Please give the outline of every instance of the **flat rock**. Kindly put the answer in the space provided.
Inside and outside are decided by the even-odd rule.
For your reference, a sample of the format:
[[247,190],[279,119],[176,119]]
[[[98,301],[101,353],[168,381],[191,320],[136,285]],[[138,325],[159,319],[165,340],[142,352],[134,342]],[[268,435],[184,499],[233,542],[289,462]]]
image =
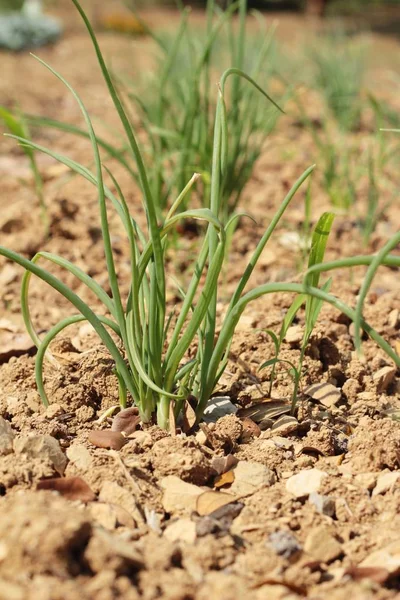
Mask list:
[[91,467],[92,463],[92,459],[91,455],[89,451],[83,444],[78,444],[73,444],[66,450],[66,454],[70,462],[74,464],[78,469],[85,471]]
[[382,393],[386,391],[389,386],[393,381],[397,371],[396,367],[386,366],[378,370],[373,376],[373,380],[376,386],[378,393]]
[[324,526],[320,526],[312,529],[305,540],[304,547],[305,551],[316,559],[326,563],[331,562],[344,553],[341,545],[334,536],[333,536],[328,528]]
[[28,334],[11,332],[2,330],[0,333],[0,364],[8,361],[12,356],[20,356],[27,353],[32,353],[35,351],[36,347]]
[[231,414],[236,414],[238,407],[234,405],[231,401],[230,397],[215,397],[210,400],[204,412],[203,417],[204,422],[209,423],[215,423],[216,421],[224,416]]
[[313,504],[318,513],[323,514],[330,517],[333,517],[335,513],[335,499],[329,496],[325,496],[320,494],[316,492],[312,492],[309,496],[309,503]]
[[143,524],[144,520],[140,511],[137,506],[136,500],[133,494],[127,489],[120,486],[116,483],[111,481],[105,481],[102,485],[99,495],[99,501],[120,506],[131,516],[136,523]]
[[383,473],[379,475],[375,486],[372,492],[372,496],[377,496],[375,495],[383,494],[390,490],[395,484],[400,477],[400,472],[396,471],[392,471],[394,472],[389,472]]
[[286,331],[285,341],[290,344],[293,345],[299,344],[302,340],[304,335],[304,331],[303,327],[299,325],[295,325],[288,328],[287,333]]
[[340,401],[341,397],[341,390],[329,383],[323,382],[321,383],[317,383],[310,386],[305,389],[305,393],[318,402],[328,408],[330,408],[335,405]]
[[366,557],[358,566],[361,567],[370,567],[385,568],[391,576],[396,575],[400,573],[400,538],[383,547],[373,552]]
[[234,470],[235,479],[230,488],[229,491],[237,496],[247,495],[253,493],[262,487],[268,487],[272,485],[276,482],[275,474],[268,468],[260,463],[244,461],[239,461]]
[[192,544],[196,541],[196,523],[192,521],[188,518],[183,518],[172,522],[168,525],[163,534],[163,536],[172,542],[182,542]]
[[288,559],[302,550],[302,548],[297,539],[290,531],[283,530],[279,530],[270,534],[267,544],[272,547],[275,552],[280,556],[284,558]]
[[286,491],[299,498],[309,496],[311,493],[319,491],[322,481],[327,475],[327,473],[318,469],[315,468],[307,470],[303,470],[287,479],[286,484]]
[[5,455],[13,453],[13,442],[15,435],[11,427],[11,424],[7,421],[4,418],[0,417],[0,455]]
[[160,483],[160,484],[164,491],[162,502],[164,510],[168,513],[184,513],[189,514],[196,510],[196,504],[198,496],[202,494],[204,491],[201,487],[185,482],[175,475],[171,475],[163,478]]
[[32,436],[15,438],[13,446],[15,454],[23,454],[31,458],[39,458],[48,459],[53,463],[54,467],[60,475],[63,475],[67,463],[67,459],[60,446],[59,442],[54,438],[49,435],[36,435]]

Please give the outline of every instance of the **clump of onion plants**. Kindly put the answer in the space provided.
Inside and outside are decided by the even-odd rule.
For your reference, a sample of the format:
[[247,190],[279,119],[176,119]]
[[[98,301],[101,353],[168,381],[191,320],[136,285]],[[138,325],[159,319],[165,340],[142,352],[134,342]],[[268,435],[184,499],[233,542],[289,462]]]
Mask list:
[[[128,209],[122,189],[111,173],[114,191],[104,183],[99,146],[90,117],[77,93],[61,76],[46,65],[67,87],[76,99],[83,114],[94,155],[95,172],[68,158],[30,141],[15,136],[20,142],[55,158],[92,183],[97,190],[105,256],[109,279],[110,295],[93,279],[68,260],[48,252],[39,252],[31,261],[0,245],[0,254],[24,267],[26,271],[22,286],[22,310],[27,329],[38,348],[36,360],[36,381],[43,403],[48,404],[43,377],[43,365],[49,345],[58,334],[71,324],[86,320],[92,325],[114,360],[120,386],[120,403],[123,408],[130,402],[136,405],[144,422],[155,421],[165,429],[178,417],[190,393],[196,400],[196,418],[200,420],[210,397],[226,366],[232,338],[241,314],[249,303],[262,295],[279,292],[289,292],[332,304],[351,318],[355,318],[355,312],[325,290],[315,287],[318,279],[311,271],[303,284],[273,282],[244,293],[246,285],[266,244],[297,190],[313,171],[313,166],[307,169],[295,183],[272,219],[239,281],[218,331],[216,313],[219,280],[226,255],[226,239],[231,220],[221,222],[221,186],[225,171],[229,136],[226,124],[225,86],[229,77],[247,78],[249,85],[254,85],[253,80],[238,69],[228,69],[222,77],[218,93],[215,121],[209,208],[189,209],[179,213],[178,209],[198,176],[194,175],[172,203],[162,224],[158,224],[156,206],[135,134],[106,66],[91,25],[77,0],[73,0],[88,29],[111,97],[124,129],[131,153],[135,157],[147,222],[146,230],[142,230]],[[192,267],[190,282],[182,293],[183,299],[177,315],[167,313],[166,286],[166,253],[169,234],[178,221],[186,218],[202,219],[207,225],[197,257]],[[59,322],[40,340],[31,320],[28,299],[31,274],[39,277],[69,300],[77,312]],[[108,214],[109,204],[118,212],[129,242],[131,283],[128,297],[123,299],[119,288],[109,228]],[[107,316],[98,314],[62,281],[38,264],[43,258],[66,269],[93,292],[106,309]],[[357,314],[357,322],[400,366],[400,359],[386,342]],[[400,265],[400,260],[384,254],[379,263]],[[314,263],[314,271],[325,267]],[[118,344],[109,329],[121,340]],[[357,259],[349,259],[349,264],[357,264]],[[195,354],[189,357],[189,349],[195,349]]]
[[[202,176],[195,189],[201,206],[209,207],[211,200],[211,172],[215,110],[215,96],[213,92],[220,73],[216,74],[217,65],[223,64],[246,72],[265,89],[272,75],[274,67],[273,52],[274,26],[267,28],[261,18],[259,31],[251,39],[246,30],[247,12],[247,0],[229,2],[226,10],[221,10],[216,0],[207,0],[205,30],[200,32],[190,22],[188,9],[181,6],[181,21],[173,35],[157,34],[141,23],[155,43],[158,59],[150,75],[146,72],[133,76],[111,72],[114,83],[119,89],[127,107],[132,108],[133,114],[139,115],[143,138],[142,151],[147,167],[147,178],[159,219],[164,219],[171,197],[178,196],[195,169]],[[221,182],[221,202],[225,216],[235,211],[268,135],[274,128],[283,110],[268,96],[269,106],[254,85],[249,85],[240,77],[235,77],[223,95],[228,108],[226,119],[230,134],[230,142],[226,149],[225,167]],[[129,144],[121,144],[119,139],[108,141],[98,137],[98,142],[108,156],[117,160],[135,179],[141,179]],[[54,128],[87,138],[87,131],[79,127],[44,117],[26,115],[27,121],[34,126]],[[189,192],[180,205],[183,211],[190,202],[191,196]]]

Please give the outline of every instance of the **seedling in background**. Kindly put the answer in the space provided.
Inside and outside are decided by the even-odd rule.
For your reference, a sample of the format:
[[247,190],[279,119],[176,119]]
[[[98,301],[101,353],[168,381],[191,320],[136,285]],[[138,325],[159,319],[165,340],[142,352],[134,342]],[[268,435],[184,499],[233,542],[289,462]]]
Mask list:
[[[271,394],[273,382],[275,378],[276,364],[282,364],[289,365],[290,369],[289,372],[294,381],[294,388],[292,396],[292,413],[296,405],[300,381],[302,376],[304,357],[313,331],[323,304],[322,300],[311,297],[304,294],[297,297],[293,302],[286,315],[280,331],[279,337],[268,331],[274,342],[275,350],[275,358],[268,360],[260,366],[260,370],[266,367],[272,366],[270,393]],[[279,358],[280,348],[289,328],[297,314],[299,310],[305,303],[305,329],[297,367],[290,361]],[[327,242],[333,221],[334,217],[333,213],[324,213],[320,218],[313,232],[311,247],[308,264],[308,269],[323,262]],[[318,288],[319,284],[320,272],[311,274],[310,283],[314,288]],[[328,292],[332,281],[328,280],[321,288],[323,291]]]
[[[230,5],[222,12],[215,0],[208,0],[206,9],[207,21],[205,33],[201,38],[196,28],[191,26],[188,9],[181,8],[182,13],[180,25],[172,37],[156,34],[140,21],[155,43],[160,56],[154,76],[131,79],[126,74],[112,73],[114,85],[120,87],[126,101],[140,117],[145,136],[144,156],[148,181],[159,220],[164,219],[170,200],[178,195],[195,170],[203,176],[193,190],[200,205],[210,207],[211,181],[210,167],[212,163],[216,87],[215,70],[217,56],[219,73],[222,56],[226,53],[228,66],[245,72],[245,65],[250,64],[249,75],[265,89],[273,70],[272,59],[274,28],[266,29],[264,22],[260,19],[260,33],[255,44],[246,34],[247,0],[241,0]],[[260,88],[250,86],[240,77],[236,77],[224,95],[227,107],[226,126],[229,131],[229,144],[226,148],[224,176],[221,181],[221,217],[225,222],[238,206],[245,186],[250,177],[268,134],[273,130],[282,111],[276,102]],[[135,159],[129,147],[97,138],[98,144],[138,180],[140,176],[134,163]],[[29,124],[54,128],[80,136],[89,137],[84,129],[51,119],[27,114]],[[180,210],[184,210],[190,203],[192,191],[182,202]],[[236,28],[236,13],[238,13],[238,32]],[[140,20],[140,16],[134,11],[135,17]]]
[[[228,135],[224,95],[227,79],[240,76],[250,85],[256,85],[247,75],[236,69],[228,69],[221,78],[216,109],[210,189],[210,207],[177,212],[198,177],[193,176],[176,199],[169,203],[170,208],[162,225],[158,224],[156,204],[134,132],[109,73],[90,23],[77,0],[73,0],[88,30],[108,89],[124,130],[131,154],[135,157],[148,229],[144,232],[129,213],[123,192],[114,176],[109,172],[115,193],[104,184],[99,145],[89,116],[78,94],[59,74],[40,61],[64,83],[77,101],[85,121],[92,147],[96,170],[94,174],[83,165],[28,140],[13,136],[28,147],[47,153],[93,184],[97,190],[105,255],[111,295],[107,294],[96,281],[67,260],[48,252],[40,252],[30,261],[12,251],[0,246],[0,254],[22,266],[26,270],[21,291],[22,310],[27,329],[38,348],[36,360],[36,381],[43,403],[48,404],[43,378],[43,363],[49,345],[58,334],[71,324],[86,320],[92,325],[114,360],[121,391],[120,401],[123,408],[128,400],[135,403],[144,422],[155,421],[165,429],[175,422],[187,402],[188,391],[196,398],[196,418],[200,420],[210,397],[226,367],[233,335],[241,315],[250,302],[266,294],[284,292],[300,295],[302,305],[306,299],[306,334],[309,338],[322,302],[327,302],[354,320],[355,312],[323,288],[314,287],[319,278],[317,267],[323,272],[325,265],[314,264],[321,258],[322,241],[312,250],[312,265],[303,284],[280,282],[267,283],[244,294],[245,288],[261,254],[297,190],[311,173],[314,167],[307,169],[292,187],[258,243],[231,299],[218,333],[216,311],[219,281],[225,258],[226,237],[230,222],[223,226],[219,218],[224,209],[222,198],[222,183],[225,172]],[[208,225],[192,271],[191,281],[183,293],[184,298],[177,315],[167,313],[166,286],[166,251],[169,234],[180,220],[187,218],[202,219]],[[30,277],[33,273],[67,298],[79,312],[62,320],[40,340],[32,323],[28,301]],[[129,242],[131,279],[130,291],[126,303],[122,301],[112,249],[106,201],[111,202],[122,222]],[[51,273],[37,264],[40,259],[45,259],[67,270],[94,293],[108,315],[98,314],[75,293]],[[385,340],[359,316],[358,323],[399,366],[400,359]],[[400,258],[384,255],[380,256],[380,264],[400,265]],[[106,328],[110,328],[121,341],[121,350]],[[195,356],[188,357],[188,352],[196,342]],[[370,257],[362,257],[363,264],[370,264]],[[352,266],[354,259],[347,259]]]
[[[36,161],[35,152],[30,146],[23,146],[24,153],[28,159],[33,176],[36,193],[39,203],[41,214],[41,219],[47,236],[49,232],[49,218],[47,208],[44,200],[43,187],[43,181]],[[30,135],[28,127],[23,115],[17,111],[13,113],[8,110],[4,107],[0,105],[0,118],[11,133],[16,136],[30,140]]]
[[309,55],[313,62],[315,70],[315,86],[321,90],[328,108],[341,129],[346,132],[355,130],[360,125],[361,109],[361,89],[365,70],[366,48],[365,43],[356,43],[343,33],[335,29],[334,31],[324,35],[324,40],[318,40],[318,46],[309,49]]

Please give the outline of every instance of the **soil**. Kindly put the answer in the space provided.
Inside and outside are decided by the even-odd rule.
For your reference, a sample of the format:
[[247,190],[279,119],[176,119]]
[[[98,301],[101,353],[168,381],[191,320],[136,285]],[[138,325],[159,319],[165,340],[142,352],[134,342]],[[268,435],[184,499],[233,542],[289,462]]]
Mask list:
[[[269,399],[270,371],[257,368],[273,355],[273,344],[265,329],[278,330],[292,298],[286,294],[256,300],[240,320],[226,371],[215,394],[229,399],[240,410],[187,435],[172,436],[156,427],[134,427],[120,450],[96,447],[87,439],[93,429],[109,429],[110,419],[98,424],[99,415],[118,402],[118,388],[111,359],[87,324],[73,326],[51,346],[57,365],[46,364],[45,382],[51,404],[47,410],[41,405],[34,378],[34,349],[24,330],[20,312],[21,270],[0,257],[0,600],[140,599],[201,600],[330,598],[359,600],[400,598],[400,421],[400,374],[371,340],[364,339],[362,357],[355,354],[349,321],[330,307],[323,308],[306,356],[302,390],[313,384],[329,384],[339,391],[330,402],[304,395],[296,419],[268,417],[250,408],[257,402],[286,404],[294,383],[280,367]],[[26,159],[12,140],[2,140],[0,156],[0,243],[31,258],[40,248],[67,257],[107,288],[96,195],[90,184],[71,176],[54,161],[39,156],[51,221],[50,238],[44,235]],[[244,219],[233,240],[229,266],[218,307],[220,315],[263,230],[290,185],[315,158],[314,142],[290,109],[270,137],[245,192],[245,209],[257,217],[257,225]],[[54,11],[66,22],[65,35],[57,45],[38,52],[80,92],[102,136],[110,134],[104,124],[117,125],[89,40],[74,13],[65,6]],[[59,82],[27,54],[2,54],[1,103],[19,102],[24,110],[81,125],[78,108]],[[303,267],[300,248],[285,242],[285,232],[299,232],[304,218],[303,189],[281,223],[250,282],[254,286],[266,281],[295,280]],[[400,342],[399,279],[397,270],[382,269],[367,298],[364,316],[398,351]],[[399,228],[398,208],[388,204],[366,248],[354,219],[338,215],[328,245],[327,260],[376,250]],[[99,32],[99,42],[116,70],[126,68],[134,75],[151,64],[152,41]],[[71,311],[67,302],[44,285],[32,281],[31,311],[41,333]],[[368,85],[386,82],[382,92],[396,110],[397,96],[383,61],[389,48],[398,52],[398,42],[375,35]],[[87,164],[89,153],[86,141],[49,131],[35,132],[35,140]],[[351,275],[340,271],[334,275],[334,293],[353,306],[365,271],[355,268]],[[110,218],[122,289],[129,287],[128,248],[116,218]],[[170,264],[171,274],[185,278],[188,255],[196,251],[197,238],[183,237]],[[311,36],[319,25],[290,15],[281,16],[281,37],[286,40],[300,30]],[[127,199],[138,220],[144,219],[139,194],[116,164],[111,166],[120,184],[130,191]],[[313,185],[313,217],[330,208],[318,170]],[[352,134],[362,153],[375,135],[368,113],[359,132]],[[176,14],[148,10],[145,14],[154,25],[176,26]],[[283,347],[282,358],[297,361],[300,350],[296,328]],[[96,307],[95,300],[65,272],[62,279]],[[307,107],[312,118],[320,116],[320,101],[311,93]],[[367,204],[365,181],[359,191],[360,211]],[[397,165],[384,174],[399,185]],[[380,200],[385,206],[390,192],[384,186]],[[293,327],[302,328],[302,316]],[[171,290],[171,305],[178,301]]]

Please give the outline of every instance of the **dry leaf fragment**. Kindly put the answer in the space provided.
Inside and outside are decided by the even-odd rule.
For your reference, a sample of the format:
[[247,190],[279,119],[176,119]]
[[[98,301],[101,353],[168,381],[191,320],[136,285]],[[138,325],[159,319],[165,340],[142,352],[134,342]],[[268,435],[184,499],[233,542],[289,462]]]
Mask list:
[[196,504],[196,509],[197,513],[201,516],[209,515],[215,511],[219,508],[228,504],[235,502],[236,497],[230,494],[214,491],[208,491],[204,492],[197,497]]
[[240,443],[247,443],[256,437],[259,437],[261,434],[261,430],[259,426],[253,420],[248,417],[241,418],[243,430],[239,440]]
[[122,434],[122,433],[109,430],[95,430],[90,433],[88,437],[88,441],[96,447],[116,450],[120,450],[125,444],[127,440]]
[[235,479],[235,475],[233,470],[224,473],[218,476],[217,477],[214,481],[214,487],[218,488],[218,489],[226,485],[229,485],[233,483]]
[[238,462],[238,460],[233,454],[229,454],[223,457],[214,456],[211,461],[211,465],[218,475],[221,475],[236,466]]
[[254,422],[258,424],[262,423],[261,429],[263,429],[266,422],[282,415],[290,412],[291,406],[288,402],[281,400],[268,400],[268,401],[259,403],[239,410],[237,412],[237,416],[241,419],[246,417],[251,418]]
[[196,423],[197,420],[196,413],[189,400],[186,400],[183,407],[183,418],[182,429],[184,433],[189,433]]
[[239,502],[235,502],[224,505],[208,515],[198,518],[196,525],[196,533],[198,537],[201,537],[210,534],[225,534],[229,531],[233,521],[240,513],[244,506],[245,505]]
[[141,421],[141,419],[139,415],[139,411],[137,407],[132,407],[122,410],[114,417],[111,428],[111,431],[120,432],[124,432],[127,436],[136,431]]
[[271,428],[273,431],[281,436],[289,435],[298,429],[299,424],[298,420],[294,417],[289,415],[283,415],[278,418]]
[[335,405],[340,401],[341,397],[341,391],[337,388],[331,384],[322,382],[320,383],[314,384],[305,389],[305,393],[318,402],[328,408],[330,408]]
[[368,579],[373,581],[379,584],[383,584],[387,580],[389,576],[389,572],[386,568],[382,567],[367,567],[351,566],[345,571],[345,575],[349,576],[355,581],[361,581],[364,579]]
[[170,404],[169,405],[169,430],[172,437],[176,437],[176,422],[174,409],[175,407],[175,401],[171,400]]
[[37,485],[37,490],[46,490],[57,491],[64,497],[70,500],[79,500],[85,503],[91,502],[95,500],[96,496],[87,483],[81,477],[75,477],[46,479],[39,481]]

